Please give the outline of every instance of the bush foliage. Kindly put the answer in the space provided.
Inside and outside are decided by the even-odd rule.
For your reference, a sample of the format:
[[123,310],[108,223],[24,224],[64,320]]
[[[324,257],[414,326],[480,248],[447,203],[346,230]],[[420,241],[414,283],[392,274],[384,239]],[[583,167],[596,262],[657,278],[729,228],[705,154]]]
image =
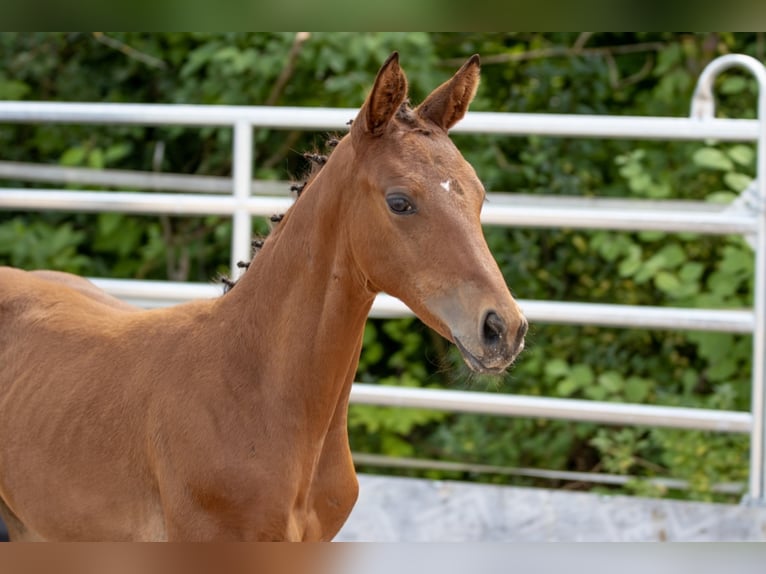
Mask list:
[[[354,33],[158,34],[42,33],[0,35],[0,98],[66,101],[285,105],[359,107],[384,57],[398,49],[416,103],[476,51],[483,58],[482,85],[471,109],[504,112],[686,116],[696,78],[711,58],[734,51],[764,58],[764,34],[576,33]],[[394,385],[483,390],[493,392],[737,410],[749,409],[751,339],[740,335],[694,332],[668,332],[542,324],[531,327],[526,352],[504,378],[471,377],[453,348],[414,319],[368,322],[357,380]],[[512,467],[536,467],[632,475],[625,492],[714,499],[713,485],[747,478],[748,440],[744,436],[633,427],[612,427],[561,421],[458,415],[431,411],[352,406],[349,423],[353,447],[356,451]],[[753,255],[743,238],[678,234],[486,228],[487,239],[513,292],[521,298],[692,307],[738,308],[751,303]],[[741,144],[459,135],[454,138],[490,191],[573,196],[731,201],[754,177],[754,148]],[[227,267],[230,226],[225,217],[136,217],[127,215],[2,212],[0,216],[0,263],[26,268],[54,268],[86,275],[208,281]],[[229,176],[231,168],[231,130],[210,128],[110,127],[55,125],[4,125],[0,131],[3,159],[65,165]],[[256,178],[288,179],[305,169],[299,152],[319,146],[326,135],[261,129],[254,134]],[[717,83],[719,116],[754,118],[756,84],[747,74],[732,70]],[[425,475],[586,488],[581,484],[430,470]],[[660,475],[689,481],[688,492],[668,492],[647,480]]]

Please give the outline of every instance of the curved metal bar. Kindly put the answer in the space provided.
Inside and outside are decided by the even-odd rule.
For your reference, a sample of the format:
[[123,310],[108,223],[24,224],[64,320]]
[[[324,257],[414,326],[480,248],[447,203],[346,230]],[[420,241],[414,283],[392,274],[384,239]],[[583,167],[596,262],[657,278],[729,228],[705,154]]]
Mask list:
[[733,67],[746,68],[758,81],[758,113],[759,129],[757,141],[756,170],[756,188],[758,200],[757,229],[754,248],[755,252],[754,302],[755,323],[753,337],[752,379],[751,411],[754,419],[751,434],[750,471],[749,490],[746,502],[753,504],[766,505],[766,425],[764,419],[766,412],[766,212],[764,208],[766,204],[766,67],[756,59],[742,54],[730,54],[718,58],[710,63],[700,75],[692,98],[691,117],[704,122],[713,121],[715,113],[715,101],[713,91],[714,81],[721,72]]

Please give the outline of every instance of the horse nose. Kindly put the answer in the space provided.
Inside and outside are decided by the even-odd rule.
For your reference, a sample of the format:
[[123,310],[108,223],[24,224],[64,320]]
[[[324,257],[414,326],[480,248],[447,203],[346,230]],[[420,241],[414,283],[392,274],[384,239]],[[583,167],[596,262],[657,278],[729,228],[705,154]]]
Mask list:
[[485,346],[492,347],[498,346],[503,340],[507,332],[507,327],[505,321],[494,311],[490,311],[486,313],[482,326],[482,339]]
[[[488,311],[485,316],[482,325],[482,340],[487,349],[498,349],[507,344],[508,326],[505,320],[494,311]],[[528,323],[524,317],[521,317],[519,324],[513,337],[512,345],[510,350],[514,354],[521,350],[528,327]]]

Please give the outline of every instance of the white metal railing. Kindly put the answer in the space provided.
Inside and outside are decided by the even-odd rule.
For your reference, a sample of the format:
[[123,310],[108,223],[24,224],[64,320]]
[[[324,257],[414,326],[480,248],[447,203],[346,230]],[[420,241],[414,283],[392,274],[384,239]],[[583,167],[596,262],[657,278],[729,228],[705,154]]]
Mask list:
[[[756,208],[735,210],[698,202],[675,202],[533,197],[492,193],[482,212],[483,223],[497,225],[697,232],[709,234],[740,234],[752,238],[756,253],[754,308],[742,310],[694,309],[521,300],[521,306],[530,321],[648,328],[713,330],[753,334],[752,412],[725,411],[428,389],[416,389],[354,384],[351,397],[355,403],[443,409],[462,412],[569,419],[614,424],[631,424],[748,433],[751,438],[750,475],[747,502],[766,504],[766,428],[764,424],[766,367],[766,219],[762,206],[766,206],[766,70],[759,61],[743,55],[727,55],[712,61],[699,78],[690,118],[671,118],[470,112],[452,131],[458,133],[643,139],[744,141],[757,143]],[[233,171],[229,194],[220,194],[221,181],[206,182],[185,194],[105,192],[61,190],[0,189],[0,209],[103,211],[149,214],[219,214],[233,217],[231,261],[232,274],[238,274],[236,262],[249,257],[251,217],[283,212],[292,202],[284,196],[253,194],[252,169],[252,133],[254,128],[321,130],[343,130],[356,109],[267,107],[25,102],[0,102],[0,123],[44,123],[218,126],[234,128]],[[758,120],[716,119],[711,85],[719,73],[732,66],[744,67],[758,79]],[[213,285],[95,278],[95,282],[115,296],[148,307],[172,304],[189,299],[217,296],[221,290]],[[374,302],[372,317],[399,317],[412,312],[397,300],[383,294]],[[156,180],[157,186],[183,187],[189,183],[181,179]]]

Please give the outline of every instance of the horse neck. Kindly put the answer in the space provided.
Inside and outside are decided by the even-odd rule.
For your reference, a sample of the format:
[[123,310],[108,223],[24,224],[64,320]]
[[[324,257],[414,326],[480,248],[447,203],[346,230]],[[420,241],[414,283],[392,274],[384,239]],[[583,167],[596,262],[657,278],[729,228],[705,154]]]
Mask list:
[[240,372],[252,374],[252,383],[271,399],[281,403],[280,412],[304,413],[312,419],[327,423],[341,401],[347,400],[359,356],[362,333],[375,294],[365,286],[354,264],[347,239],[343,232],[343,209],[342,192],[350,186],[337,183],[337,172],[346,170],[343,161],[332,162],[334,156],[303,192],[300,198],[288,212],[233,289],[219,300],[220,312],[229,325],[227,337],[238,343],[237,361],[242,365]]

